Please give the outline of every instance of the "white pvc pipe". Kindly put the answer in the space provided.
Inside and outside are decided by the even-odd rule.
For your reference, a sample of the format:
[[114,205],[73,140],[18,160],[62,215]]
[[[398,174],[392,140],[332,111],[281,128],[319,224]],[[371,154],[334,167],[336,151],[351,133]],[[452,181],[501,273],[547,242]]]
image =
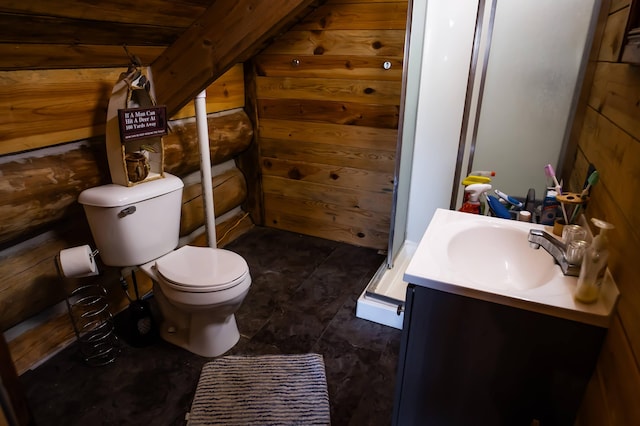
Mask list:
[[203,197],[205,214],[205,225],[209,247],[216,248],[217,245],[216,240],[215,217],[212,179],[210,155],[209,136],[206,108],[206,90],[203,91],[197,95],[194,101],[196,117],[196,122],[199,146],[201,179]]

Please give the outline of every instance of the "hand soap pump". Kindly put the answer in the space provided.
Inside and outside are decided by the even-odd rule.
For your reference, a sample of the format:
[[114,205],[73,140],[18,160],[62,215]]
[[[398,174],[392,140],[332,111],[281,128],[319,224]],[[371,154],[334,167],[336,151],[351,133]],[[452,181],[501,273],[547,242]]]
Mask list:
[[481,195],[488,191],[493,187],[489,184],[481,184],[471,184],[465,187],[465,200],[462,205],[459,211],[464,212],[478,214],[483,214],[483,207],[479,199]]
[[593,303],[598,299],[607,264],[609,254],[608,245],[607,231],[613,229],[614,225],[592,217],[592,221],[596,227],[600,228],[599,234],[593,239],[592,243],[585,253],[582,263],[576,290],[574,297],[577,301],[585,303]]

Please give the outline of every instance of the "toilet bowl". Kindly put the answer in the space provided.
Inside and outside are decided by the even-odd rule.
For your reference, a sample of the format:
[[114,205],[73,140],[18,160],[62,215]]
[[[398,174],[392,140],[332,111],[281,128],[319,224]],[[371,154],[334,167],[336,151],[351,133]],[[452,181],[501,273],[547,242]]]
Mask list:
[[206,247],[184,246],[164,256],[139,267],[153,280],[153,291],[163,318],[160,327],[161,337],[167,341],[201,356],[210,357],[218,356],[228,351],[238,342],[240,336],[235,319],[235,314],[249,290],[251,279],[247,263],[242,257],[231,251]]

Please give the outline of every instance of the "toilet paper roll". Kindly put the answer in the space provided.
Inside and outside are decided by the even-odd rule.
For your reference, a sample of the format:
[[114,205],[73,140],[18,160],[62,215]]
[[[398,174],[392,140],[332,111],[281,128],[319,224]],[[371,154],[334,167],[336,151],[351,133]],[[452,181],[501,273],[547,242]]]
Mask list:
[[59,256],[59,260],[62,273],[65,277],[76,278],[97,275],[98,271],[94,256],[89,245],[80,246],[61,250]]

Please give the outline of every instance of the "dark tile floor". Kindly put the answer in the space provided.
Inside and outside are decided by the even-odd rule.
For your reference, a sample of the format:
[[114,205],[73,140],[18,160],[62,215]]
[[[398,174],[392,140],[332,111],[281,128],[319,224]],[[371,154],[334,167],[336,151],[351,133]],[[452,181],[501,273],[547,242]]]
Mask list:
[[[227,247],[243,256],[248,262],[253,278],[252,287],[236,317],[242,337],[240,341],[228,354],[255,355],[317,352],[324,356],[333,425],[389,425],[391,420],[396,367],[401,331],[354,317],[356,300],[383,259],[376,251],[272,229],[256,227]],[[189,410],[202,366],[210,359],[197,356],[160,340],[143,347],[134,347],[123,342],[122,350],[115,363],[102,367],[89,367],[79,360],[77,348],[72,345],[37,368],[20,376],[37,425],[183,425],[185,413]]]

